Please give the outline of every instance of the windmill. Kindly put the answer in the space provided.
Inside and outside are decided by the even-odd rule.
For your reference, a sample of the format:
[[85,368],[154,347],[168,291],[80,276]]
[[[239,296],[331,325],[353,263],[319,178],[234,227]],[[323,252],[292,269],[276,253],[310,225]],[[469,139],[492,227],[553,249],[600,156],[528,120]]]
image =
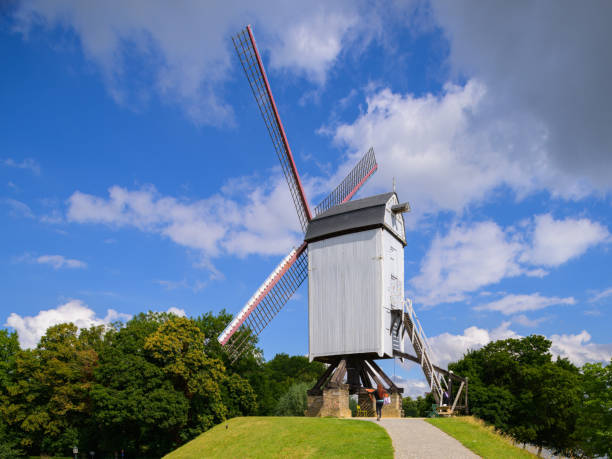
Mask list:
[[[362,407],[369,404],[366,389],[380,383],[391,393],[392,403],[386,414],[400,416],[402,388],[396,386],[373,360],[398,357],[420,363],[436,401],[442,402],[444,388],[449,389],[451,374],[432,364],[432,353],[410,301],[404,299],[404,248],[406,244],[403,213],[410,210],[408,203],[400,203],[395,191],[352,201],[352,197],[378,168],[374,152],[371,147],[342,182],[313,211],[309,206],[255,41],[251,27],[247,27],[232,38],[234,45],[278,157],[294,203],[304,238],[300,246],[290,251],[218,337],[231,359],[235,360],[250,346],[252,336],[260,334],[304,281],[309,278],[309,358],[329,364],[326,371],[309,392],[309,415],[348,416],[348,394],[358,394]],[[405,352],[407,341],[411,343],[416,355]]]

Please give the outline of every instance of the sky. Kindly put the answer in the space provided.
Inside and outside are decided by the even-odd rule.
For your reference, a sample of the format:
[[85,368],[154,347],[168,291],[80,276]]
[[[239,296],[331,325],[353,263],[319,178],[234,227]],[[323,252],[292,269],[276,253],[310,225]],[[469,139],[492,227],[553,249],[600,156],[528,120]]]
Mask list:
[[[413,1],[253,2],[137,1],[22,0],[0,4],[0,204],[0,288],[0,326],[17,331],[23,348],[34,347],[48,326],[69,320],[81,327],[124,320],[142,311],[168,311],[194,317],[209,312],[237,312],[285,255],[301,242],[299,224],[280,166],[233,47],[230,37],[251,23],[311,208],[327,195],[371,146],[380,167],[355,198],[391,191],[394,179],[400,201],[409,201],[413,212],[406,214],[405,287],[441,366],[492,340],[540,334],[551,340],[553,353],[580,365],[612,358],[611,314],[612,304],[612,72],[612,3],[604,1],[476,2]],[[297,355],[307,354],[307,285],[303,286],[259,338],[266,360],[281,352]],[[414,396],[427,390],[419,368],[388,360],[382,367]]]

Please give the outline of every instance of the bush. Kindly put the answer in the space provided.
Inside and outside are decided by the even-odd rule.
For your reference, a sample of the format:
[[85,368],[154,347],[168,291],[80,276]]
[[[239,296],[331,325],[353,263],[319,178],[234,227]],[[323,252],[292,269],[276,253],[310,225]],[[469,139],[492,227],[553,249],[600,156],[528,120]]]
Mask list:
[[304,416],[305,412],[307,409],[307,390],[314,385],[314,383],[300,382],[290,386],[286,393],[281,396],[276,406],[274,413],[277,416]]

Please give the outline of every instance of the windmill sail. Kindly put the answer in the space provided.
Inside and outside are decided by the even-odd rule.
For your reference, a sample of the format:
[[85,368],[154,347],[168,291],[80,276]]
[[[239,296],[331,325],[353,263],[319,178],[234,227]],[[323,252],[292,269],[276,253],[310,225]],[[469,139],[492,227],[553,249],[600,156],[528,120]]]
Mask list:
[[234,318],[217,339],[225,348],[233,362],[247,349],[253,335],[259,335],[268,324],[282,308],[306,278],[308,274],[307,249],[307,244],[305,243],[298,248],[291,251],[270,275],[238,314]]
[[370,148],[368,151],[346,177],[314,210],[314,215],[316,216],[334,206],[346,202],[350,200],[358,190],[378,168],[373,148]]
[[248,27],[232,38],[236,50],[267,128],[281,165],[290,190],[302,229],[305,233],[308,223],[311,219],[311,214],[284,129],[272,94],[261,58],[257,49],[251,27]]

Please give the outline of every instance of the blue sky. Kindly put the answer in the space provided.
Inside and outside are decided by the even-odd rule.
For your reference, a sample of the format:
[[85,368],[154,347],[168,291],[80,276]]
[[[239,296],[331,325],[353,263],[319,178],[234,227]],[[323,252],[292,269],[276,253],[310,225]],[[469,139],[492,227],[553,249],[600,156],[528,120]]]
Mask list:
[[[52,2],[34,0],[11,3],[0,11],[0,52],[4,65],[0,77],[0,189],[2,293],[0,325],[19,332],[23,347],[34,345],[47,326],[69,319],[82,326],[123,318],[145,310],[171,310],[191,316],[222,309],[236,313],[286,253],[300,242],[297,218],[271,144],[231,44],[231,35],[251,23],[311,206],[319,203],[370,146],[374,146],[380,168],[357,197],[390,190],[395,176],[399,198],[410,202],[413,210],[407,217],[406,288],[442,365],[493,339],[541,333],[553,341],[553,351],[578,363],[611,359],[610,310],[612,303],[612,138],[610,32],[611,6],[606,2],[477,3],[469,2],[262,2],[257,9],[232,0],[216,6],[188,1],[179,9],[165,2],[106,2],[94,5],[68,0]],[[267,359],[279,352],[307,353],[307,290],[304,285],[260,338]],[[387,366],[414,395],[424,389],[418,370]]]

